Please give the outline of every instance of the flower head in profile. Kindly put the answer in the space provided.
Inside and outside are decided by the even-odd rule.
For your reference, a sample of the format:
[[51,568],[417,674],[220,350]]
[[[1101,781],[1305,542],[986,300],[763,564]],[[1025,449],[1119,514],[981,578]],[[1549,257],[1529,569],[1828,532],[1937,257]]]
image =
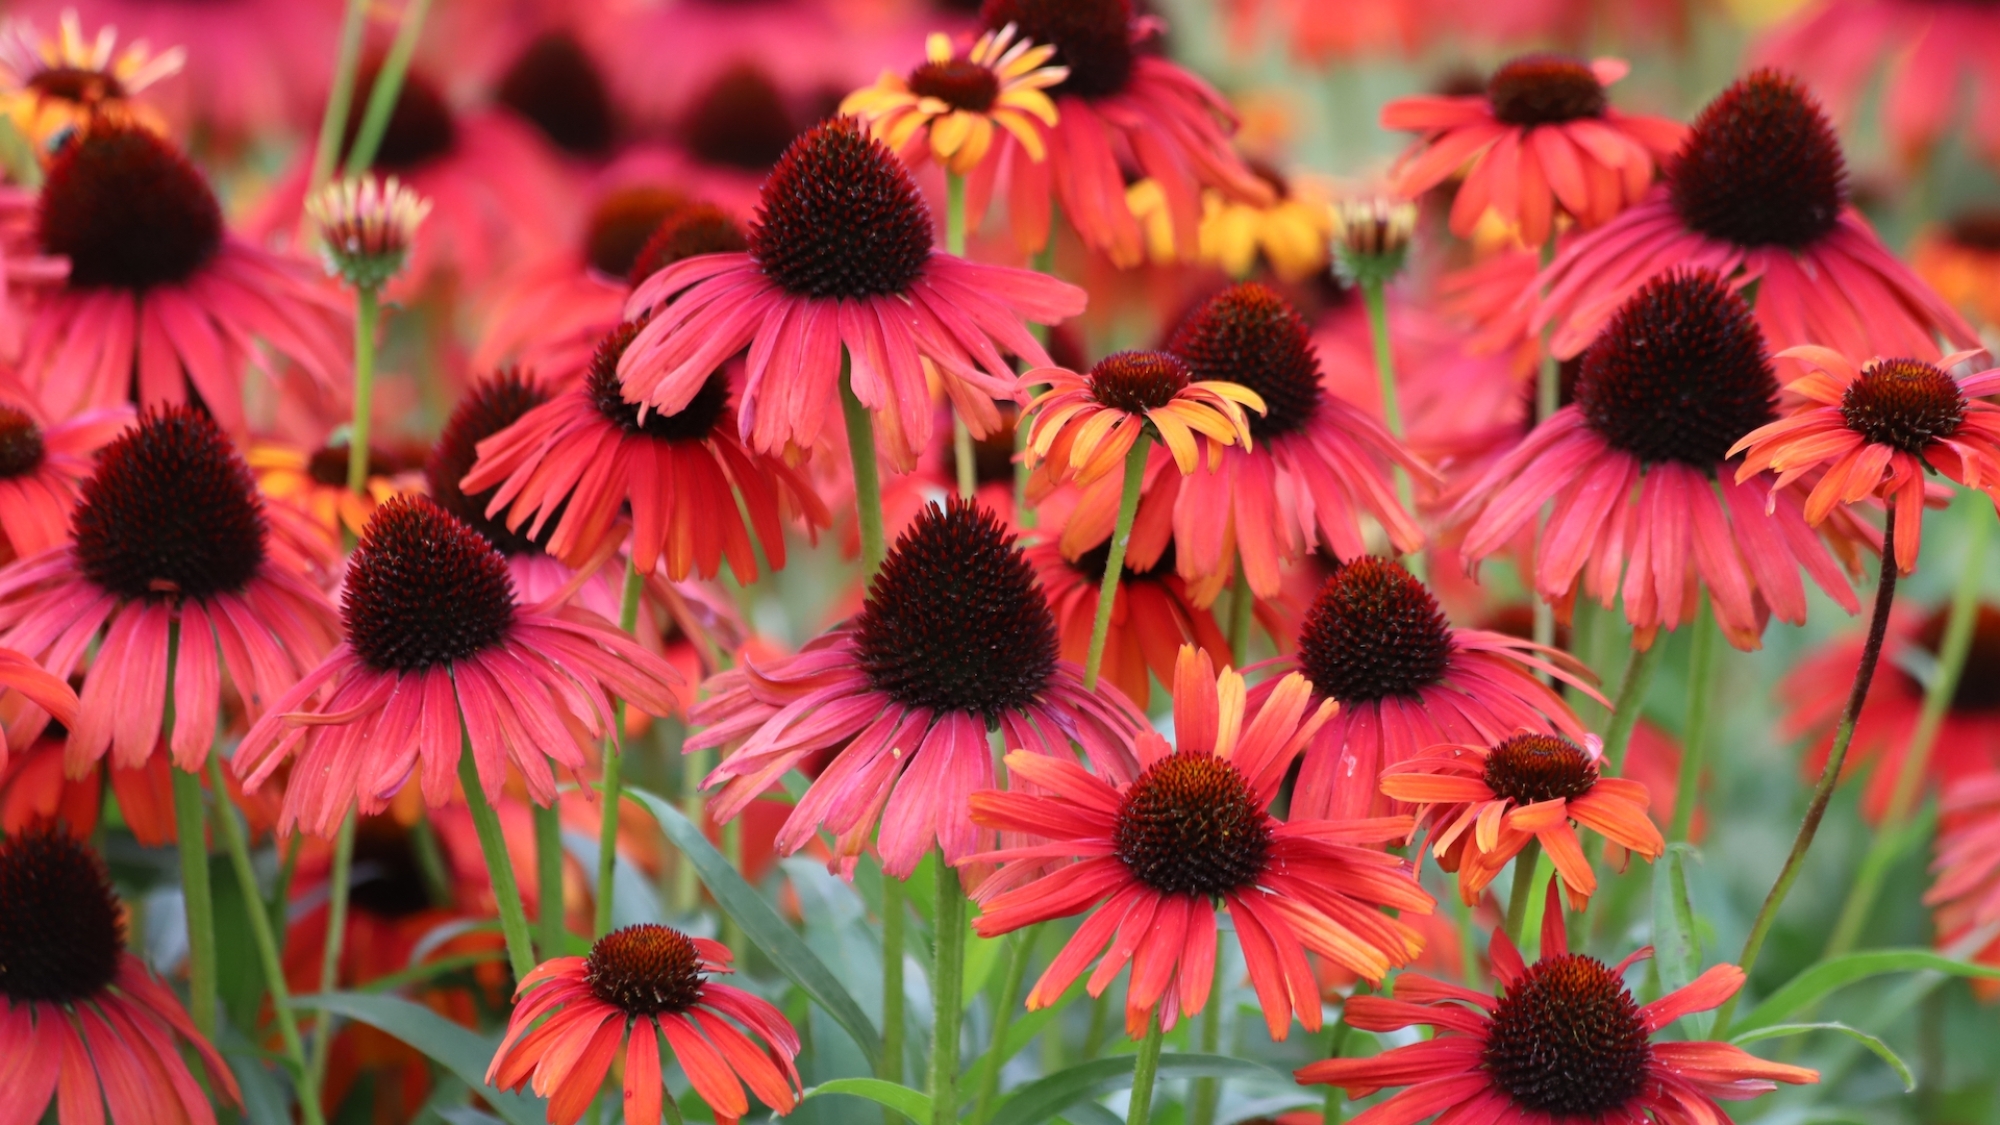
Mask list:
[[319,228],[329,269],[358,290],[376,291],[403,270],[418,229],[430,211],[432,204],[392,175],[385,180],[366,174],[357,179],[342,179],[329,184],[305,203],[306,213]]
[[1195,379],[1186,361],[1166,351],[1124,351],[1103,358],[1086,375],[1053,366],[1030,371],[1024,380],[1049,386],[1029,407],[1033,416],[1026,446],[1028,464],[1039,465],[1045,487],[1069,479],[1085,485],[1119,469],[1142,434],[1149,432],[1166,446],[1183,476],[1205,463],[1212,469],[1220,463],[1224,446],[1249,445],[1253,437],[1245,406],[1263,412],[1267,405],[1255,391],[1236,383]]
[[1938,336],[1966,348],[1978,342],[1966,322],[1887,249],[1849,200],[1846,163],[1837,136],[1818,102],[1801,82],[1779,72],[1760,69],[1732,84],[1700,113],[1666,167],[1664,180],[1605,225],[1578,234],[1519,297],[1520,305],[1535,308],[1531,332],[1552,325],[1551,348],[1565,359],[1585,349],[1635,291],[1670,268],[1709,269],[1736,287],[1757,286],[1754,313],[1766,339],[1776,344],[1817,343],[1851,355],[1936,356]]
[[1490,964],[1503,991],[1496,997],[1413,972],[1398,977],[1394,996],[1357,996],[1347,1002],[1346,1017],[1355,1028],[1381,1033],[1419,1026],[1435,1030],[1435,1036],[1367,1059],[1326,1059],[1296,1071],[1298,1082],[1338,1085],[1354,1098],[1401,1086],[1402,1092],[1352,1118],[1354,1125],[1412,1125],[1443,1113],[1443,1120],[1517,1121],[1529,1125],[1582,1125],[1586,1122],[1732,1122],[1717,1101],[1747,1099],[1775,1089],[1774,1083],[1815,1083],[1820,1076],[1814,1070],[1761,1060],[1732,1044],[1708,1041],[1656,1041],[1654,1036],[1683,1016],[1716,1008],[1741,988],[1745,974],[1734,965],[1714,965],[1688,985],[1641,1006],[1622,977],[1633,964],[1653,954],[1647,946],[1614,966],[1569,950],[1564,915],[1552,880],[1537,962],[1529,966],[1502,930],[1494,931]]
[[1574,402],[1561,408],[1471,482],[1448,519],[1468,525],[1460,551],[1472,563],[1508,550],[1552,498],[1552,514],[1536,548],[1533,579],[1537,593],[1552,605],[1568,605],[1586,591],[1608,609],[1620,601],[1639,648],[1694,619],[1703,590],[1722,632],[1736,648],[1755,649],[1770,617],[1802,624],[1808,604],[1801,571],[1850,614],[1859,604],[1828,547],[1811,532],[1798,491],[1773,485],[1767,477],[1738,474],[1733,444],[1777,417],[1778,385],[1758,327],[1744,298],[1712,271],[1671,271],[1658,275],[1634,293],[1582,357],[1574,379]]
[[[64,542],[0,570],[0,644],[25,652],[63,679],[82,669],[81,709],[67,741],[67,767],[77,777],[109,753],[119,768],[137,768],[160,746],[163,717],[173,707],[167,746],[182,769],[199,769],[215,740],[227,682],[253,717],[262,713],[333,644],[334,612],[314,579],[326,551],[320,534],[288,510],[262,502],[246,464],[207,414],[179,406],[150,410],[98,453],[91,475],[82,482]],[[19,708],[11,698],[0,703],[16,745],[42,730],[49,716],[41,707]]]
[[[1340,709],[1307,744],[1291,805],[1293,816],[1338,818],[1360,816],[1386,805],[1376,782],[1382,770],[1441,743],[1492,744],[1520,731],[1561,734],[1580,742],[1587,733],[1564,699],[1535,676],[1538,671],[1600,701],[1588,669],[1561,652],[1497,632],[1449,626],[1434,594],[1397,562],[1365,555],[1343,565],[1325,580],[1299,628],[1296,653],[1279,666],[1296,667],[1319,698],[1339,701]],[[1271,693],[1269,680],[1249,693],[1253,711]]]
[[725,360],[748,348],[738,432],[753,450],[777,456],[814,447],[830,419],[839,419],[843,381],[870,412],[892,463],[907,470],[929,441],[934,415],[931,381],[938,383],[977,437],[999,427],[998,400],[1018,401],[1022,393],[1009,353],[1038,368],[1051,361],[1021,319],[1052,324],[1083,310],[1084,291],[1032,271],[977,263],[934,250],[931,213],[904,164],[853,117],[839,116],[816,126],[794,140],[765,182],[746,252],[707,254],[678,261],[641,282],[625,308],[626,319],[645,322],[617,365],[626,397],[644,410],[673,415],[685,410]]
[[967,859],[1003,865],[973,893],[982,908],[974,929],[988,938],[1051,919],[1089,914],[1028,995],[1029,1009],[1051,1006],[1102,952],[1087,989],[1099,996],[1129,962],[1126,1031],[1137,1039],[1155,1016],[1166,1029],[1205,1006],[1214,976],[1218,911],[1231,916],[1271,1036],[1285,1038],[1294,1014],[1309,1031],[1321,1027],[1318,989],[1305,956],[1307,949],[1371,981],[1414,958],[1421,945],[1416,930],[1380,910],[1427,914],[1434,905],[1404,861],[1372,847],[1410,829],[1408,817],[1345,821],[1274,817],[1269,808],[1299,751],[1336,709],[1296,673],[1281,679],[1265,707],[1246,722],[1244,679],[1190,646],[1180,650],[1173,679],[1175,746],[1151,730],[1138,736],[1136,764],[1091,774],[1070,759],[1015,751],[1006,758],[1011,777],[1029,785],[972,796],[974,823],[1031,841]]
[[885,71],[875,84],[848,95],[840,104],[840,112],[858,115],[893,151],[908,152],[919,133],[925,134],[926,145],[920,148],[957,175],[968,175],[992,152],[996,126],[1007,131],[1035,163],[1046,159],[1046,148],[1035,122],[1052,129],[1057,123],[1057,109],[1046,91],[1068,79],[1068,68],[1048,64],[1056,48],[1017,37],[1014,24],[983,32],[964,55],[957,54],[948,35],[933,32],[926,40],[926,61],[906,77]]
[[259,489],[269,499],[303,513],[324,532],[330,544],[339,544],[344,535],[360,536],[377,506],[391,496],[420,486],[407,451],[372,444],[368,456],[368,475],[364,491],[356,494],[346,483],[351,447],[345,442],[304,447],[277,440],[253,442],[245,452],[245,461],[257,478]]
[[558,604],[519,605],[505,558],[480,534],[424,497],[404,494],[378,507],[347,567],[341,607],[342,640],[317,667],[304,674],[247,733],[232,764],[248,789],[255,790],[289,759],[299,760],[286,787],[281,823],[328,836],[357,801],[362,814],[377,812],[416,775],[428,805],[443,806],[455,797],[461,754],[472,754],[485,798],[497,801],[509,766],[519,771],[533,800],[548,805],[556,795],[550,761],[579,770],[611,725],[610,692],[654,716],[674,711],[679,674],[600,616]]
[[1736,476],[1741,481],[1769,469],[1777,474],[1774,490],[1811,475],[1818,475],[1804,506],[1804,519],[1818,525],[1840,505],[1878,498],[1893,507],[1896,564],[1905,575],[1914,570],[1919,551],[1926,476],[1939,473],[1967,488],[1985,491],[2000,507],[2000,408],[1982,399],[2000,391],[2000,367],[1965,375],[1950,373],[1982,351],[1957,352],[1934,363],[1910,358],[1878,358],[1862,363],[1832,348],[1802,345],[1779,354],[1804,364],[1809,373],[1786,388],[1803,401],[1797,410],[1744,436],[1729,452],[1745,454]]
[[1664,851],[1664,841],[1646,811],[1651,797],[1639,781],[1601,776],[1601,741],[1592,735],[1580,745],[1556,734],[1523,733],[1491,745],[1447,745],[1385,768],[1379,784],[1386,795],[1419,808],[1418,820],[1431,826],[1428,843],[1445,871],[1456,871],[1462,897],[1469,905],[1530,842],[1540,841],[1561,876],[1572,910],[1583,910],[1598,883],[1571,822],[1592,828],[1616,846],[1654,860]]
[[1469,238],[1487,213],[1517,229],[1521,241],[1534,247],[1545,242],[1562,214],[1586,228],[1600,226],[1642,197],[1651,184],[1655,167],[1678,149],[1686,127],[1667,119],[1623,114],[1610,106],[1607,89],[1629,70],[1622,60],[1601,57],[1588,63],[1564,55],[1532,54],[1512,59],[1495,70],[1482,93],[1462,96],[1428,95],[1397,99],[1382,109],[1383,127],[1422,133],[1424,138],[1398,162],[1393,183],[1400,194],[1413,199],[1464,171],[1449,218],[1452,232]]
[[738,437],[731,408],[733,361],[717,369],[687,406],[675,413],[647,410],[628,399],[616,373],[619,361],[644,324],[644,319],[619,325],[601,343],[581,384],[561,391],[479,445],[480,457],[460,483],[465,492],[490,494],[484,517],[504,520],[509,531],[545,539],[549,552],[576,566],[599,553],[630,511],[633,560],[641,573],[651,573],[663,557],[670,580],[717,576],[725,557],[739,582],[751,582],[759,572],[751,529],[774,570],[785,566],[785,528],[791,517],[802,517],[813,535],[831,519],[806,476],[777,457],[750,451]]
[[101,26],[95,36],[86,36],[75,9],[63,11],[54,37],[42,35],[25,19],[10,20],[0,31],[0,110],[20,133],[40,151],[52,151],[68,137],[103,124],[134,124],[165,136],[168,128],[158,111],[137,98],[151,86],[181,71],[187,54],[180,46],[155,54],[144,40],[134,40],[119,50],[116,28]]
[[134,412],[126,403],[88,411],[53,423],[23,397],[0,396],[0,536],[4,536],[4,550],[12,557],[31,557],[67,540],[69,521],[83,482],[92,474],[96,452],[132,424]]
[[234,1076],[215,1049],[199,1034],[175,995],[139,958],[126,951],[123,913],[102,860],[72,835],[32,828],[0,841],[0,989],[0,1078],[0,1102],[12,1121],[33,1122],[49,1113],[63,1121],[103,1121],[105,1104],[114,1122],[180,1121],[208,1125],[216,1119],[214,1104],[195,1080],[182,1053],[188,1047],[200,1060],[218,1101],[239,1107],[243,1100]]
[[1130,742],[1143,720],[1116,689],[1084,690],[1082,667],[1060,658],[1057,626],[1032,566],[989,509],[954,497],[919,514],[891,549],[869,588],[861,612],[790,656],[767,662],[751,660],[708,681],[709,696],[690,716],[700,728],[686,749],[724,747],[727,755],[705,784],[724,786],[714,806],[718,820],[730,820],[809,754],[831,755],[776,837],[780,852],[793,853],[824,830],[834,837],[832,864],[850,870],[878,831],[876,846],[887,874],[904,879],[933,846],[954,863],[981,849],[983,836],[965,814],[969,795],[995,782],[987,733],[997,728],[1007,746],[1067,758],[1075,741],[1100,769],[1130,762]]
[[743,1086],[780,1116],[798,1104],[802,1088],[794,1062],[802,1043],[781,1010],[747,991],[715,981],[711,975],[730,972],[731,952],[723,945],[653,923],[617,929],[594,942],[587,956],[560,957],[544,962],[518,984],[516,1006],[485,1080],[503,1091],[529,1086],[536,1095],[548,1098],[547,1120],[554,1125],[573,1125],[594,1102],[615,1060],[622,1058],[623,1120],[630,1125],[659,1125],[665,1093],[660,1039],[719,1121],[733,1123],[750,1111]]

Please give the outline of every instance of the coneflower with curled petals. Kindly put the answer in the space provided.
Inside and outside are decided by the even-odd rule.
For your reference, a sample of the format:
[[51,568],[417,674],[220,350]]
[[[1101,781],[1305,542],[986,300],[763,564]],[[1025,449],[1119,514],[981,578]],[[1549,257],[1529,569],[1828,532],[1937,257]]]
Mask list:
[[1067,67],[1047,65],[1056,48],[1017,36],[1015,25],[985,30],[961,56],[947,34],[933,33],[926,39],[925,62],[905,77],[886,70],[874,85],[851,93],[840,103],[840,112],[859,115],[895,151],[920,158],[930,156],[960,177],[972,173],[993,150],[997,129],[1005,129],[1034,163],[1046,160],[1047,151],[1035,122],[1052,129],[1059,122],[1056,107],[1045,91],[1068,78]]
[[629,1125],[659,1125],[665,1102],[660,1038],[718,1121],[731,1125],[750,1110],[743,1086],[780,1116],[796,1107],[802,1091],[794,1061],[802,1043],[782,1011],[755,995],[711,978],[730,971],[731,953],[723,944],[656,924],[641,924],[613,931],[596,940],[587,956],[558,957],[541,964],[520,981],[508,1027],[485,1078],[499,1089],[529,1088],[549,1100],[546,1119],[554,1125],[573,1125],[595,1101],[614,1062],[622,1056],[623,1120]]
[[1092,774],[1068,759],[1015,750],[1007,758],[1010,777],[1028,784],[1013,790],[976,792],[971,803],[973,823],[1032,841],[968,857],[963,862],[1002,865],[973,892],[982,909],[974,929],[989,939],[1046,920],[1088,914],[1027,996],[1030,1010],[1053,1005],[1095,958],[1087,991],[1099,996],[1128,962],[1132,970],[1126,1001],[1126,1031],[1137,1039],[1156,1016],[1164,1029],[1203,1010],[1214,978],[1218,911],[1230,913],[1269,1032],[1285,1039],[1294,1015],[1309,1032],[1322,1026],[1317,986],[1304,956],[1308,949],[1371,981],[1414,958],[1421,944],[1414,928],[1379,911],[1428,914],[1434,905],[1404,861],[1371,847],[1411,830],[1408,816],[1345,821],[1273,816],[1269,809],[1296,756],[1336,709],[1296,673],[1277,682],[1264,707],[1246,721],[1244,679],[1190,646],[1179,651],[1173,681],[1175,745],[1149,730],[1135,740],[1136,761]]
[[139,98],[153,85],[181,72],[187,52],[177,45],[155,54],[144,39],[131,41],[119,50],[116,28],[101,25],[94,36],[86,36],[76,10],[63,10],[54,37],[43,35],[27,19],[11,19],[0,31],[0,109],[24,138],[41,151],[52,151],[62,138],[105,124],[135,124],[166,137],[170,131],[158,109]]
[[1801,345],[1778,354],[1801,363],[1809,373],[1786,388],[1803,401],[1797,410],[1744,436],[1728,453],[1744,455],[1736,477],[1741,482],[1768,470],[1777,473],[1774,491],[1816,473],[1804,506],[1804,519],[1817,525],[1837,508],[1877,497],[1893,508],[1895,562],[1904,575],[1914,571],[1919,551],[1926,477],[1937,473],[1965,487],[1986,492],[2000,508],[2000,407],[1983,399],[2000,391],[2000,366],[1962,375],[1951,373],[1983,352],[1983,348],[1951,354],[1934,363],[1910,358],[1877,358],[1864,362],[1831,348]]
[[1195,471],[1198,466],[1219,467],[1225,446],[1251,444],[1252,430],[1245,406],[1262,412],[1267,406],[1257,392],[1237,383],[1196,379],[1187,362],[1175,354],[1153,351],[1125,351],[1106,356],[1083,375],[1057,366],[1030,370],[1023,381],[1049,387],[1028,406],[1033,417],[1025,448],[1028,464],[1038,467],[1039,491],[1070,480],[1084,486],[1121,468],[1139,439],[1151,432],[1166,446],[1182,476]]

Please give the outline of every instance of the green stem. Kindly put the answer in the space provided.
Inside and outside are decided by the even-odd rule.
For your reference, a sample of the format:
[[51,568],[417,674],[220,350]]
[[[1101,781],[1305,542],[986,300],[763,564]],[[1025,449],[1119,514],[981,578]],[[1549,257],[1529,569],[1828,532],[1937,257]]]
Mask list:
[[1629,653],[1626,669],[1605,734],[1604,761],[1608,774],[1622,777],[1624,762],[1634,729],[1642,711],[1652,680],[1661,647],[1657,637],[1652,645],[1644,649],[1632,648]]
[[977,472],[976,453],[972,436],[962,416],[955,409],[952,416],[953,426],[953,448],[956,486],[959,497],[970,500],[977,492]]
[[1956,694],[1977,624],[1985,555],[1995,521],[1982,497],[1970,493],[1972,522],[1939,649],[1937,664],[1887,804],[1822,958],[1833,957],[1851,950],[1859,938],[1889,868],[1899,851],[1898,843],[1921,788],[1937,735]]
[[368,0],[347,0],[341,28],[333,80],[317,139],[306,198],[310,198],[327,183],[339,158],[339,148],[351,111],[368,8]]
[[[621,797],[622,743],[627,709],[626,701],[620,698],[614,705],[613,724],[603,747],[602,808],[595,899],[594,936],[601,938],[610,930],[615,889],[615,869]],[[643,581],[632,556],[627,554],[621,593],[619,629],[629,635],[634,633]]]
[[[1223,995],[1224,943],[1218,939],[1209,1001],[1201,1015],[1200,1046],[1203,1053],[1213,1055],[1219,1052],[1221,1044],[1221,1014],[1224,1006]],[[1220,1081],[1212,1076],[1196,1079],[1191,1094],[1192,1106],[1189,1119],[1191,1125],[1214,1125],[1220,1094]]]
[[[263,900],[243,829],[227,801],[218,801],[216,821],[246,904],[246,913],[286,1054],[302,1082],[310,1073],[292,1005],[277,941],[268,917],[261,908]],[[306,1125],[323,1125],[324,1117],[317,1097],[309,1094],[299,1097],[301,1117]],[[219,794],[227,792],[219,755],[210,755],[208,762],[209,780],[214,791]]]
[[[1378,378],[1385,423],[1392,436],[1400,443],[1405,437],[1405,428],[1400,405],[1400,396],[1394,364],[1393,347],[1388,321],[1384,279],[1376,277],[1363,279],[1360,285],[1370,327],[1375,367]],[[1405,512],[1414,513],[1413,483],[1407,470],[1398,464],[1393,470],[1398,501]],[[1411,557],[1411,568],[1416,577],[1423,579],[1423,555],[1419,552]]]
[[1151,435],[1143,429],[1126,457],[1118,514],[1100,587],[1085,668],[1085,691],[1094,691],[1098,681],[1103,655],[1140,496]]
[[1505,922],[1505,932],[1517,949],[1521,948],[1522,932],[1534,894],[1535,878],[1541,851],[1539,840],[1531,840],[1514,859],[1514,874]]
[[[1776,916],[1800,871],[1839,778],[1858,717],[1866,698],[1884,641],[1898,577],[1895,555],[1895,503],[1887,504],[1879,581],[1869,629],[1853,683],[1828,756],[1787,859],[1753,923],[1738,963],[1747,979],[1753,969]],[[1723,1040],[1741,994],[1739,990],[1717,1012],[1713,1035],[1716,1040]]]
[[1476,951],[1479,936],[1471,905],[1466,903],[1454,884],[1448,880],[1444,896],[1449,903],[1459,941],[1458,959],[1461,981],[1469,988],[1477,990],[1481,987],[1482,975]]
[[997,1000],[992,1025],[990,1045],[980,1072],[976,1099],[970,1125],[985,1125],[993,1110],[998,1094],[1000,1074],[1007,1060],[1002,1057],[1015,1010],[1021,1004],[1021,995],[1039,927],[1039,923],[1009,935],[1008,958],[1001,992]]
[[555,807],[530,804],[536,846],[538,903],[536,920],[537,944],[543,960],[562,955],[565,944],[564,875],[564,850],[560,813]]
[[1156,1011],[1148,1015],[1148,1029],[1145,1037],[1141,1042],[1135,1063],[1134,1076],[1127,1118],[1127,1125],[1147,1125],[1150,1121],[1150,1111],[1159,1059],[1163,1041],[1163,1030]]
[[855,486],[857,510],[864,570],[864,583],[873,579],[885,555],[881,490],[872,419],[853,391],[851,384],[851,360],[843,350],[840,380],[842,406]]
[[357,494],[365,493],[368,474],[376,337],[379,314],[379,292],[373,288],[364,287],[357,290],[357,304],[355,325],[354,394],[354,411],[350,429],[347,482],[349,490]]
[[957,872],[940,852],[935,854],[936,866],[932,990],[934,1014],[934,1027],[928,1088],[933,1104],[932,1125],[953,1125],[959,1117],[957,1083],[963,1000],[967,901]]
[[[1535,418],[1538,423],[1551,417],[1560,406],[1560,366],[1550,347],[1555,325],[1552,321],[1541,330],[1536,383]],[[1553,606],[1531,592],[1533,615],[1533,639],[1537,644],[1554,645],[1556,633]],[[1546,271],[1556,255],[1556,232],[1552,227],[1540,250],[1540,269]],[[1544,505],[1536,530],[1536,548],[1539,555],[1542,528],[1552,511],[1552,503]]]
[[345,174],[350,178],[358,177],[372,166],[397,101],[426,18],[430,0],[409,0],[400,26],[378,72],[351,149],[345,163]]
[[1688,838],[1697,801],[1699,780],[1710,739],[1709,719],[1714,686],[1714,663],[1719,629],[1707,604],[1706,594],[1699,598],[1691,642],[1687,720],[1678,780],[1676,802],[1668,841],[1683,841]]
[[[884,872],[882,876],[882,1046],[880,1059],[881,1077],[887,1081],[901,1083],[903,1074],[904,1006],[904,962],[906,915],[906,889],[902,881]],[[885,1111],[890,1125],[900,1119],[891,1111]]]
[[529,928],[512,863],[496,812],[484,795],[468,736],[463,735],[458,767],[458,774],[492,881],[492,887],[510,964],[516,981],[523,979],[535,968]]
[[[711,750],[697,750],[687,754],[683,761],[684,776],[688,781],[682,803],[682,811],[692,824],[705,825],[705,797],[701,790],[701,782],[710,768]],[[676,916],[685,917],[694,911],[699,901],[700,885],[697,874],[692,864],[682,857],[675,867],[671,903]]]
[[171,772],[189,951],[190,1015],[204,1038],[214,1041],[217,1017],[217,968],[214,911],[209,869],[204,795],[199,775],[172,765]]
[[[336,835],[329,885],[328,916],[318,991],[324,995],[339,988],[339,970],[350,898],[352,864],[358,818],[356,810],[350,808]],[[305,1092],[300,1097],[318,1102],[323,1087],[335,1022],[333,1013],[322,1011],[315,1019],[314,1037],[306,1070]]]
[[[1344,1093],[1340,1086],[1328,1084],[1323,1103],[1322,1125],[1339,1125],[1343,1115]],[[1342,1057],[1350,1026],[1345,1019],[1346,1003],[1329,1034],[1327,1058],[1332,1059]],[[1364,980],[1356,985],[1348,999],[1365,994],[1368,987]],[[1468,961],[1474,956],[1469,952],[1471,947],[1466,945]]]
[[1251,634],[1252,612],[1255,598],[1248,585],[1245,569],[1239,555],[1237,560],[1234,584],[1230,605],[1230,615],[1227,638],[1234,667],[1240,670],[1246,665]]
[[[743,818],[739,816],[723,825],[721,831],[724,857],[732,870],[744,873],[743,850]],[[724,912],[720,922],[720,941],[731,950],[743,948],[744,935],[740,924],[733,915]]]
[[[946,169],[946,251],[957,258],[966,254],[966,186],[964,177]],[[962,498],[969,499],[976,493],[977,479],[972,436],[962,416],[955,408],[953,414],[954,455],[958,493]]]

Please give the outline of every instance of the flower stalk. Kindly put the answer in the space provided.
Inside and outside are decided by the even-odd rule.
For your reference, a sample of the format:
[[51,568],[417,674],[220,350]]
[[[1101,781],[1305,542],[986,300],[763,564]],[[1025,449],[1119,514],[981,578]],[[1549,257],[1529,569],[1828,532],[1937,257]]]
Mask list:
[[525,978],[535,967],[530,932],[513,866],[496,812],[484,795],[474,758],[469,736],[463,733],[458,766],[459,780],[469,807],[490,876],[510,965],[516,980]]
[[[600,938],[610,931],[615,891],[615,866],[621,796],[622,747],[627,709],[626,701],[621,698],[614,703],[612,728],[605,741],[603,749],[602,811],[600,827],[593,936]],[[644,577],[637,571],[634,556],[627,554],[621,591],[619,629],[628,635],[634,634]]]
[[1150,431],[1142,431],[1126,456],[1117,518],[1100,587],[1086,661],[1084,683],[1085,691],[1094,691],[1098,681],[1119,585],[1136,515],[1150,443]]
[[936,868],[932,989],[934,1013],[933,1036],[928,1087],[932,1102],[932,1125],[953,1125],[959,1118],[958,1078],[960,1035],[963,1012],[963,989],[968,904],[958,874],[940,851],[934,854]]
[[1667,838],[1670,842],[1688,840],[1698,799],[1699,780],[1710,738],[1710,714],[1715,683],[1714,667],[1719,629],[1712,614],[1707,611],[1707,596],[1704,592],[1696,609],[1691,644],[1687,716],[1673,818]]

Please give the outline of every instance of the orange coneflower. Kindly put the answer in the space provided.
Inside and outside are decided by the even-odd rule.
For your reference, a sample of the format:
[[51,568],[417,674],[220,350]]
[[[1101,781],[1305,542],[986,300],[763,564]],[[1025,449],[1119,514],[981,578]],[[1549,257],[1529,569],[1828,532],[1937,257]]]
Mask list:
[[[935,33],[926,38],[926,61],[906,77],[885,71],[875,84],[846,96],[839,111],[859,115],[893,150],[920,158],[926,153],[959,176],[970,173],[993,151],[996,126],[1013,136],[1034,163],[1046,159],[1046,148],[1034,122],[1053,128],[1058,121],[1056,106],[1045,91],[1063,82],[1069,75],[1067,67],[1047,65],[1056,48],[1017,37],[1014,23],[984,32],[961,57],[946,34]],[[927,144],[914,145],[921,132]]]
[[1182,476],[1206,463],[1212,470],[1219,466],[1224,446],[1251,443],[1252,431],[1244,406],[1263,411],[1266,403],[1255,391],[1235,383],[1195,379],[1187,361],[1167,352],[1127,351],[1104,357],[1084,375],[1059,367],[1040,367],[1024,376],[1024,382],[1049,386],[1028,408],[1034,416],[1025,448],[1029,465],[1038,465],[1039,491],[1068,479],[1084,485],[1116,471],[1149,426],[1171,453]]

